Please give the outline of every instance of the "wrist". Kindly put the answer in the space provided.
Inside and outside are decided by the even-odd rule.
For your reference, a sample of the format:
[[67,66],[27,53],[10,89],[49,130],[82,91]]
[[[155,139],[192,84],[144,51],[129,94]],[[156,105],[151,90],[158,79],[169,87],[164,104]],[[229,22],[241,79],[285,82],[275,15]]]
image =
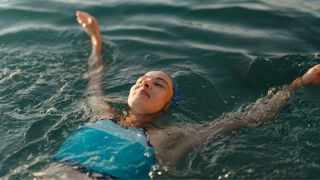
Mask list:
[[302,76],[298,79],[300,79],[301,86],[307,85],[304,83],[303,76]]
[[304,80],[303,82],[303,77],[300,77],[296,79],[289,85],[289,89],[291,90],[295,90],[305,85]]

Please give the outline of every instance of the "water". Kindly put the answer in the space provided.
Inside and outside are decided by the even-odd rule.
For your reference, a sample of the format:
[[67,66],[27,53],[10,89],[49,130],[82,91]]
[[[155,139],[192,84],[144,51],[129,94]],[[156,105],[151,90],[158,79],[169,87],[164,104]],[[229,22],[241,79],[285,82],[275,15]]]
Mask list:
[[[60,0],[1,0],[0,7],[0,131],[2,137],[0,141],[0,177],[12,179],[24,179],[49,164],[52,156],[66,137],[75,129],[90,118],[90,111],[86,104],[86,61],[90,51],[90,45],[87,36],[76,22],[74,15],[76,9],[90,12],[100,21],[104,44],[104,56],[108,66],[105,78],[105,88],[116,107],[125,108],[126,98],[129,88],[138,76],[151,69],[161,69],[173,74],[182,87],[185,96],[181,105],[170,112],[162,121],[176,124],[185,123],[204,123],[212,121],[227,112],[232,112],[266,94],[269,88],[280,88],[282,83],[287,83],[313,65],[320,62],[319,50],[320,44],[320,2],[315,0],[258,0],[254,1],[234,0],[199,1],[195,0],[184,1],[158,0],[117,1],[97,0],[89,1],[71,0],[67,2]],[[186,155],[173,170],[157,178],[163,179],[176,178],[249,179],[255,178],[264,179],[320,178],[320,119],[318,115],[320,111],[320,87],[305,87],[297,92],[290,103],[284,107],[274,121],[258,127],[248,127],[210,141]],[[248,72],[247,68],[251,61],[255,61]]]

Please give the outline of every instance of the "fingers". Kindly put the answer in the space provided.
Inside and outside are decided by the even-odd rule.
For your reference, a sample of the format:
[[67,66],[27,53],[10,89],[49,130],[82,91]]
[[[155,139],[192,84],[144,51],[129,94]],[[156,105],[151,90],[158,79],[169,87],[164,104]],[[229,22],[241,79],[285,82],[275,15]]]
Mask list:
[[315,70],[315,71],[319,71],[320,73],[320,64],[316,65],[313,67]]
[[93,21],[93,17],[87,13],[80,11],[76,11],[76,15],[78,23],[84,27],[86,27],[91,24],[92,24]]
[[316,76],[315,74],[316,79],[315,84],[320,84],[320,64],[316,66],[315,65],[315,70]]
[[320,64],[316,65],[309,70],[308,73],[313,74],[315,75],[313,76],[319,76],[320,72]]
[[305,82],[307,84],[320,84],[320,64],[319,64],[317,65],[316,65],[308,70],[303,77],[303,82]]
[[79,17],[93,17],[91,15],[83,11],[81,11],[77,10],[76,12],[76,16]]

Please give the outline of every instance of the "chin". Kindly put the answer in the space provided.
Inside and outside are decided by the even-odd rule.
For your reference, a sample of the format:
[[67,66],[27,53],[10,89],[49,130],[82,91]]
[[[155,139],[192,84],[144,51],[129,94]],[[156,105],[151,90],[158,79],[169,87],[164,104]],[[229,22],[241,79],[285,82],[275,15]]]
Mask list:
[[129,104],[130,109],[134,112],[140,114],[153,114],[158,112],[161,110],[157,110],[155,111],[156,110],[152,110],[151,111],[150,106],[146,105],[147,106],[140,105],[136,105],[130,106]]
[[129,102],[128,105],[131,111],[133,111],[135,113],[141,114],[145,114],[149,112],[148,109],[145,108],[145,105],[138,102]]
[[141,114],[150,114],[157,113],[163,109],[153,106],[152,105],[150,102],[146,102],[145,100],[137,99],[132,98],[134,99],[129,98],[128,101],[128,105],[130,109],[131,110],[136,113]]

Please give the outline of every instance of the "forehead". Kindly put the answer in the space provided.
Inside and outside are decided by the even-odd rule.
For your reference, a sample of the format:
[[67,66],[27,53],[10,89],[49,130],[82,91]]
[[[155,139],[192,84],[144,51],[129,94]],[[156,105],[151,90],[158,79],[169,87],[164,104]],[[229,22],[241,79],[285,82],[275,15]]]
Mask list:
[[169,75],[165,73],[162,71],[151,71],[147,72],[144,76],[145,76],[153,78],[161,78],[165,80],[166,82],[172,86],[172,81]]

